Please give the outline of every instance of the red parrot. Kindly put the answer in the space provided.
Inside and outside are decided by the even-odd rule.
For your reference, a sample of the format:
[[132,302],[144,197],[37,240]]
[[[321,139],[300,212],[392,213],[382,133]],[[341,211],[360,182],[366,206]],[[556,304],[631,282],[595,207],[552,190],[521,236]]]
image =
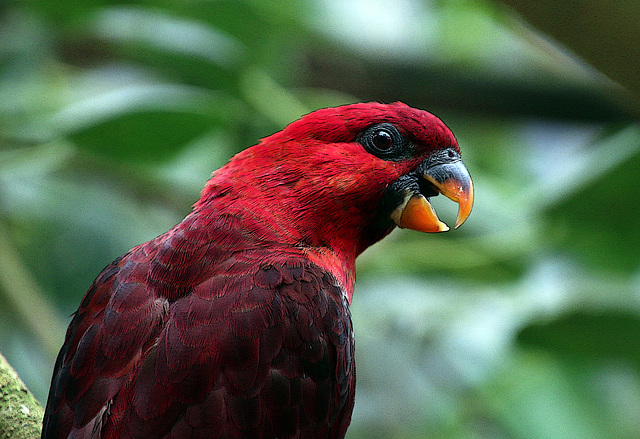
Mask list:
[[473,183],[461,159],[458,144],[450,130],[435,115],[401,104],[362,103],[314,111],[240,153],[211,176],[192,212],[171,230],[117,258],[101,272],[87,292],[71,322],[55,365],[43,426],[42,438],[263,438],[343,438],[350,422],[355,393],[354,339],[349,308],[354,288],[354,265],[357,256],[397,226],[426,232],[448,231],[427,200],[440,193],[459,203],[456,227],[467,219],[473,204]]

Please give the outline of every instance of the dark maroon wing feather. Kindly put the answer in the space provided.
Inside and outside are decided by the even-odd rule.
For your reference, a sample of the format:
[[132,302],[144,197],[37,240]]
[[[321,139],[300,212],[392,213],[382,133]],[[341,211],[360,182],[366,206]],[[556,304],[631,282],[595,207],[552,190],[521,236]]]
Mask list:
[[68,329],[65,342],[57,358],[43,424],[42,438],[92,437],[94,430],[99,432],[108,413],[110,402],[136,370],[140,360],[159,335],[167,315],[168,301],[153,296],[144,283],[149,258],[149,245],[138,247],[122,257],[117,259],[104,269],[87,292]]
[[[343,438],[350,420],[355,390],[355,372],[351,323],[347,300],[333,277],[301,257],[279,255],[272,251],[237,253],[201,272],[207,275],[193,287],[176,282],[184,292],[181,296],[172,291],[169,283],[156,281],[171,298],[162,297],[145,276],[171,267],[153,268],[158,261],[153,242],[137,248],[105,269],[88,292],[67,333],[67,339],[57,361],[45,418],[43,438],[84,437],[119,438],[292,438]],[[264,260],[276,261],[266,266]]]
[[311,438],[342,437],[346,431],[353,405],[354,383],[353,345],[349,312],[341,290],[319,267],[296,262],[259,268],[247,263],[248,272],[226,278],[225,294],[210,287],[221,282],[215,275],[196,287],[191,294],[171,304],[171,315],[160,337],[136,378],[114,399],[112,412],[120,421],[107,427],[105,437],[230,438]]

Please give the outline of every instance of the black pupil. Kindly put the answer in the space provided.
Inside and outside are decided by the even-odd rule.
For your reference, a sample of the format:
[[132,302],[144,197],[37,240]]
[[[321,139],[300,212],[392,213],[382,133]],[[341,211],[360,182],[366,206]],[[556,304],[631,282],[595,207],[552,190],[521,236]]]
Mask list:
[[389,132],[385,130],[379,130],[374,134],[373,139],[373,143],[378,149],[383,150],[387,150],[391,148],[393,142],[393,138]]

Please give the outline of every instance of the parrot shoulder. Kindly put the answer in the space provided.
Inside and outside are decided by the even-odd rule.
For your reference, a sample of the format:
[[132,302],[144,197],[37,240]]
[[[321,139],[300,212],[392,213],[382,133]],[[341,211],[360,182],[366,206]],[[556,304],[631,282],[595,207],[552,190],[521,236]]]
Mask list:
[[67,331],[65,342],[56,361],[43,429],[43,437],[49,437],[47,431],[57,432],[62,437],[75,428],[77,437],[91,437],[91,432],[87,431],[85,436],[80,432],[98,428],[107,412],[112,400],[125,384],[158,337],[169,312],[169,304],[166,299],[157,297],[147,285],[146,280],[150,258],[149,243],[135,248],[112,262],[100,273],[87,292]]

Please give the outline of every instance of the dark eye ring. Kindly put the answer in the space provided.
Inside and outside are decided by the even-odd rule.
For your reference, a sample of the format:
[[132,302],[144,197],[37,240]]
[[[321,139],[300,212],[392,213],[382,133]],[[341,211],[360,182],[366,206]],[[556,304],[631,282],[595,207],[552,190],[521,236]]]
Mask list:
[[368,127],[361,135],[358,140],[367,151],[375,156],[384,160],[400,160],[407,157],[410,153],[409,149],[410,145],[393,124],[385,122]]
[[392,134],[388,130],[384,129],[379,129],[373,134],[372,138],[372,142],[375,147],[381,152],[388,151],[393,147],[394,140]]

